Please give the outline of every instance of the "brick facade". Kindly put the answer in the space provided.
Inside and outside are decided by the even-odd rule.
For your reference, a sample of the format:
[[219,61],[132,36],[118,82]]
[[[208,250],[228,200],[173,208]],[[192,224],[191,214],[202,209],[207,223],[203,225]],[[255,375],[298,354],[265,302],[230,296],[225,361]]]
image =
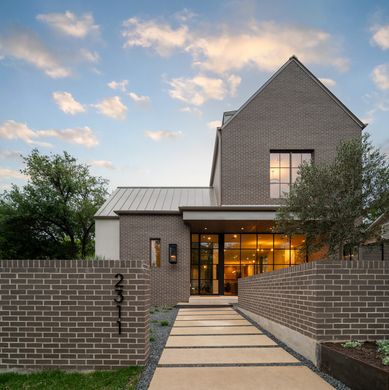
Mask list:
[[297,149],[314,150],[314,159],[316,163],[332,161],[336,154],[336,149],[340,141],[361,136],[361,128],[293,59],[276,77],[229,122],[221,129],[221,201],[223,205],[261,205],[280,204],[279,199],[270,199],[270,179],[269,175],[270,149]]
[[[151,268],[151,305],[174,305],[180,302],[187,302],[190,294],[190,228],[183,223],[181,215],[167,215],[163,214],[149,215],[133,215],[120,215],[120,254],[121,258],[140,258],[149,264],[150,252],[150,238],[161,238],[161,266],[157,268]],[[178,244],[178,259],[177,264],[170,264],[168,260],[168,244]]]
[[[150,288],[149,271],[142,261],[130,260],[113,261],[109,260],[92,261],[78,260],[0,260],[0,294],[1,298],[0,319],[0,370],[14,370],[23,371],[59,368],[67,370],[82,370],[111,369],[133,365],[144,365],[149,355],[149,320]],[[118,310],[113,300],[117,296],[115,292],[116,272],[123,275],[122,332],[119,336],[117,327]]]
[[377,261],[354,261],[321,260],[265,274],[260,274],[239,280],[239,307],[292,329],[317,341],[342,341],[354,339],[363,340],[375,340],[389,337],[389,262]]

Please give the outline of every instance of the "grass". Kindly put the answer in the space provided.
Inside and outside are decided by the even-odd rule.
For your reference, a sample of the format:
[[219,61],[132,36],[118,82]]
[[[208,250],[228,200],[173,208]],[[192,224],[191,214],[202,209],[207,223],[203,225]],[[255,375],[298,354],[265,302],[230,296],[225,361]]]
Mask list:
[[139,379],[142,367],[128,367],[110,371],[98,371],[91,373],[67,373],[58,370],[46,371],[28,374],[6,373],[0,374],[0,389],[3,390],[92,390],[134,390]]

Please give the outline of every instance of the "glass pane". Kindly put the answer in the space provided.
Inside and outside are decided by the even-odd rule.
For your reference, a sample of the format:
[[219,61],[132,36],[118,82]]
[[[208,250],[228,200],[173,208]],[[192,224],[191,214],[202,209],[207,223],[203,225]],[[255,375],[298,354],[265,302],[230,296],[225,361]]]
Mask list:
[[150,239],[150,266],[153,267],[160,267],[161,259],[160,240],[161,239]]
[[299,167],[301,164],[301,153],[292,153],[292,167]]
[[224,245],[225,249],[240,248],[240,234],[225,234],[224,239],[225,237],[225,241]]
[[201,246],[204,247],[213,248],[217,248],[218,246],[218,235],[201,235],[200,240],[201,238]]
[[199,290],[198,287],[199,283],[197,279],[195,280],[191,280],[191,294],[193,295],[197,295],[199,294]]
[[270,183],[278,183],[280,180],[280,169],[278,168],[271,168],[270,171]]
[[225,250],[224,255],[224,262],[230,264],[240,264],[240,250]]
[[292,250],[291,253],[291,264],[294,265],[301,264],[305,262],[305,255],[302,251],[296,250]]
[[270,167],[279,167],[279,153],[270,153]]
[[191,269],[191,279],[198,279],[199,272],[198,271],[198,266],[192,266]]
[[213,262],[213,252],[214,251],[201,248],[200,253],[200,260],[201,264],[212,264]]
[[240,277],[240,266],[234,265],[225,265],[224,270],[224,279],[230,279],[228,280],[236,279]]
[[212,283],[213,285],[212,280],[200,280],[200,294],[212,294],[213,288]]
[[270,184],[270,198],[280,198],[280,185],[278,184]]
[[255,264],[256,262],[257,251],[255,250],[242,250],[241,253],[241,263],[244,264]]
[[200,278],[203,279],[212,279],[212,274],[213,268],[212,270],[212,265],[209,265],[205,264],[200,266]]
[[284,264],[289,265],[290,255],[290,254],[289,250],[275,250],[274,253],[274,264]]
[[292,168],[292,170],[291,175],[292,173],[291,182],[293,183],[295,182],[298,176],[298,173],[299,169],[297,168]]
[[192,249],[191,252],[191,264],[198,264],[199,260],[199,250],[197,249]]
[[287,235],[283,234],[275,234],[274,237],[274,248],[277,249],[289,249],[289,238]]
[[241,239],[241,247],[245,249],[256,249],[257,245],[257,235],[255,234],[242,234]]
[[288,195],[289,194],[290,186],[289,184],[282,184],[281,183],[280,188],[281,197],[284,197]]
[[311,153],[303,153],[302,156],[302,162],[306,162],[310,163],[312,159],[312,157]]
[[273,249],[273,234],[258,234],[258,249],[259,251],[265,249]]
[[283,167],[289,167],[290,165],[290,154],[288,153],[280,153],[280,166]]
[[278,264],[276,265],[274,265],[274,270],[286,268],[290,265]]
[[225,280],[224,283],[224,291],[225,295],[237,295],[238,291],[238,282],[234,280]]
[[281,168],[280,171],[280,182],[283,183],[290,183],[290,169],[288,168]]
[[269,272],[273,271],[273,265],[264,265],[263,268],[263,272]]
[[273,251],[269,250],[261,250],[258,254],[258,263],[260,268],[264,270],[268,265],[272,265],[273,263]]
[[242,266],[242,272],[241,277],[245,277],[252,276],[255,274],[255,265],[246,265]]
[[305,242],[305,236],[302,234],[298,234],[300,235],[293,235],[291,238],[291,248],[294,249],[299,248],[303,246]]

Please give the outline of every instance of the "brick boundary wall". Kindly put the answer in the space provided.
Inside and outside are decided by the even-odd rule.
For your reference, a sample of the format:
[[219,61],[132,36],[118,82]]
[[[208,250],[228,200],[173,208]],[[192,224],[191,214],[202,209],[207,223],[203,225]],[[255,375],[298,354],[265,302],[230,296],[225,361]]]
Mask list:
[[[58,368],[78,371],[104,369],[111,369],[133,365],[145,365],[149,352],[149,330],[150,278],[149,271],[142,261],[123,260],[0,260],[0,371],[29,371]],[[114,301],[117,296],[115,285],[119,280],[114,278],[117,273],[123,274],[123,301],[121,306],[122,334],[118,335],[118,309]]]
[[364,340],[375,340],[389,337],[389,262],[383,261],[356,261],[320,260],[269,273],[261,274],[239,280],[239,307],[261,317],[287,327],[318,342],[329,341],[344,341],[353,339]]

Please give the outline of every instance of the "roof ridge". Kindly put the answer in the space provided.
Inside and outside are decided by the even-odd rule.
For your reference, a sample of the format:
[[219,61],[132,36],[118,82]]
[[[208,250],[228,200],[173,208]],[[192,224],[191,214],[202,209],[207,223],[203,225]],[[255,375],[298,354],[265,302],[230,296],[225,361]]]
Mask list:
[[169,189],[176,189],[180,188],[185,189],[213,189],[213,187],[211,186],[118,186],[117,189],[121,188],[124,189],[130,189],[128,188],[139,189],[143,188],[148,189],[164,188]]

